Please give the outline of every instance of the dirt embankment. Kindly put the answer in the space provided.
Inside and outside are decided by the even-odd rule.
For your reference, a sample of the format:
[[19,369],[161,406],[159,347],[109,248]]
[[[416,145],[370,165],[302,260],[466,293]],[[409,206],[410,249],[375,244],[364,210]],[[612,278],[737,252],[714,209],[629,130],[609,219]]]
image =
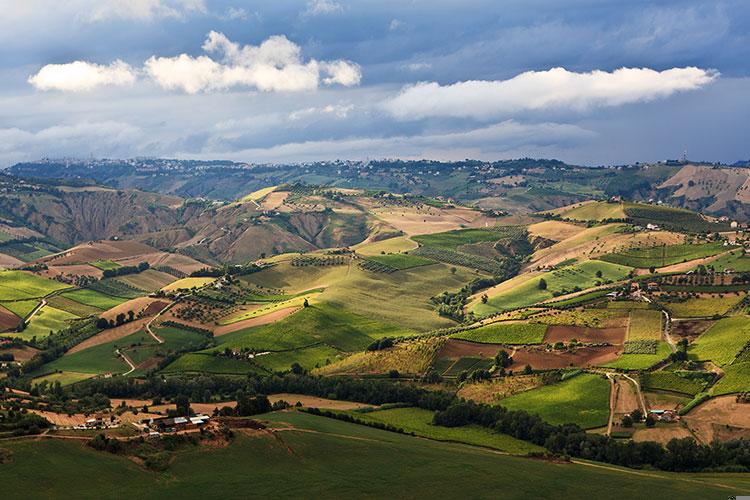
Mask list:
[[604,346],[602,347],[584,347],[571,350],[558,350],[548,351],[541,348],[524,348],[516,350],[513,356],[514,366],[521,367],[529,365],[536,370],[556,369],[570,367],[578,367],[582,368],[609,363],[617,359],[622,348],[618,346]]
[[549,327],[545,335],[544,341],[548,343],[563,342],[568,342],[575,338],[578,342],[597,343],[609,343],[615,345],[623,345],[627,332],[627,328],[596,328],[582,327],[563,325],[554,325]]
[[750,438],[750,404],[737,403],[734,394],[711,399],[695,408],[687,415],[682,418],[698,439],[705,443],[709,443],[715,439],[724,440],[745,438]]
[[75,346],[66,352],[65,356],[87,349],[94,346],[121,339],[130,335],[142,329],[148,319],[144,318],[127,323],[118,327],[107,329]]

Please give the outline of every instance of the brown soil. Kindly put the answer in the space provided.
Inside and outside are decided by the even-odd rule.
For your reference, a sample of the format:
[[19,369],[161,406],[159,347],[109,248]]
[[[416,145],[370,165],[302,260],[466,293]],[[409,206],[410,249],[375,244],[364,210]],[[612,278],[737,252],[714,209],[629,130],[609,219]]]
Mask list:
[[709,443],[715,439],[727,440],[750,437],[750,404],[737,403],[733,395],[714,398],[696,407],[687,415],[683,419],[696,436],[704,443]]
[[335,400],[306,395],[285,393],[280,393],[268,396],[269,401],[273,403],[282,400],[294,405],[299,402],[306,407],[314,407],[323,409],[340,410],[351,410],[363,408],[370,408],[374,406],[366,404],[354,402]]
[[0,268],[9,269],[20,267],[25,265],[25,263],[19,259],[16,258],[9,255],[0,253]]
[[101,260],[110,260],[121,259],[137,255],[147,254],[156,252],[155,249],[145,244],[133,241],[98,241],[79,245],[68,250],[61,254],[41,259],[39,260],[51,263],[55,265],[84,264],[92,261]]
[[504,345],[498,344],[478,343],[455,339],[447,339],[436,355],[439,358],[458,358],[466,356],[476,356],[486,358],[493,358]]
[[649,409],[679,410],[683,406],[685,402],[689,401],[689,398],[683,396],[679,396],[675,394],[660,392],[643,392]]
[[125,324],[118,327],[107,329],[92,337],[87,339],[69,350],[64,355],[66,356],[86,349],[94,346],[121,339],[141,330],[148,319],[140,319]]
[[102,278],[103,274],[103,271],[93,266],[86,264],[74,264],[70,265],[49,265],[47,270],[42,271],[39,274],[45,277],[50,278],[60,275],[87,276],[90,276],[98,278]]
[[560,341],[569,342],[572,338],[580,342],[603,343],[609,343],[615,345],[623,345],[626,336],[627,328],[597,328],[581,327],[565,325],[554,325],[549,327],[545,335],[544,341],[548,343],[554,343]]
[[139,297],[125,302],[108,310],[100,315],[108,320],[116,318],[118,314],[122,313],[127,315],[128,311],[132,311],[136,314],[136,318],[140,314],[144,317],[155,315],[168,304],[165,300],[149,297]]
[[278,321],[285,318],[300,309],[299,307],[292,307],[275,310],[271,313],[241,321],[227,325],[219,326],[214,329],[214,336],[219,336],[250,327],[265,325]]
[[274,210],[281,206],[289,195],[291,193],[284,191],[277,191],[271,193],[265,197],[261,204],[261,210]]
[[692,320],[688,321],[672,321],[672,335],[688,338],[690,343],[711,327],[716,322],[709,320]]
[[0,305],[0,331],[3,332],[14,329],[17,327],[21,319],[13,313]]
[[67,414],[63,414],[40,410],[30,409],[29,411],[41,416],[45,418],[54,425],[61,426],[83,425],[88,417],[83,414],[75,414],[71,416]]
[[666,425],[658,424],[653,428],[646,428],[638,429],[633,435],[633,441],[637,442],[654,441],[666,445],[671,439],[675,438],[679,439],[692,436],[690,432],[679,424],[670,424]]
[[16,347],[4,349],[0,349],[0,353],[4,353],[13,354],[15,361],[25,362],[31,359],[40,350],[27,346],[22,347]]
[[634,409],[639,409],[640,405],[633,384],[625,379],[618,377],[614,381],[617,398],[615,404],[615,415],[620,416],[631,413]]
[[595,365],[599,365],[611,362],[618,358],[622,349],[617,346],[606,346],[602,347],[588,347],[578,348],[573,351],[548,351],[541,349],[527,348],[519,349],[513,354],[514,366],[521,367],[529,365],[536,370],[555,369],[569,367],[587,367]]

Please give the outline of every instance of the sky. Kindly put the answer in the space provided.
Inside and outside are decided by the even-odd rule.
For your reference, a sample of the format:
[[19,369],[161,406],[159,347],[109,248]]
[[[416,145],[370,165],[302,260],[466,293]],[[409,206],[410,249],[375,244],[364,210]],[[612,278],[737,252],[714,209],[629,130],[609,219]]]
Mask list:
[[750,2],[743,0],[710,1],[491,0],[294,0],[261,1],[215,0],[0,0],[0,167],[44,157],[88,157],[129,158],[138,156],[233,160],[257,163],[280,163],[324,160],[385,158],[458,160],[467,158],[493,160],[523,157],[556,158],[575,164],[606,165],[679,158],[686,150],[690,159],[732,163],[750,159]]

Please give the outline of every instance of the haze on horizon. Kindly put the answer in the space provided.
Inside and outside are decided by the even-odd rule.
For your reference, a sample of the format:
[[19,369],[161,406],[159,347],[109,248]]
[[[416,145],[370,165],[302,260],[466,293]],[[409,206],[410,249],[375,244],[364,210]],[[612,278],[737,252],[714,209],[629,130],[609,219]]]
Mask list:
[[0,35],[5,51],[0,63],[0,166],[47,156],[108,157],[155,156],[269,162],[375,158],[500,159],[525,156],[552,157],[578,164],[608,164],[676,158],[686,149],[691,158],[729,163],[750,158],[747,146],[747,117],[750,111],[750,4],[740,1],[589,2],[519,1],[380,1],[306,0],[273,3],[232,0],[72,0],[68,2],[0,0]]

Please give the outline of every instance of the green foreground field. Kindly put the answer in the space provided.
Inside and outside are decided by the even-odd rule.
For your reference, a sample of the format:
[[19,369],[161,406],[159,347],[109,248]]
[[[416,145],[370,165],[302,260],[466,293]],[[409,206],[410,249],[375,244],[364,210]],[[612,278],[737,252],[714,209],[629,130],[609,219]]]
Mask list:
[[197,495],[205,499],[242,497],[251,490],[253,496],[271,498],[308,497],[313,490],[318,498],[365,497],[416,498],[497,498],[498,494],[509,499],[544,498],[574,499],[589,498],[627,499],[645,497],[658,491],[660,496],[685,499],[726,498],[729,494],[750,494],[750,479],[741,474],[677,474],[633,471],[611,466],[584,463],[564,464],[501,455],[494,451],[458,444],[431,441],[299,413],[277,413],[262,416],[292,430],[253,437],[238,434],[229,447],[198,447],[179,452],[168,470],[161,473],[147,471],[126,458],[95,451],[78,442],[69,440],[16,441],[1,443],[0,447],[10,451],[10,461],[0,467],[3,490],[27,498],[185,498]]
[[527,344],[540,344],[543,340],[548,327],[544,324],[534,323],[496,322],[485,326],[463,331],[450,336],[453,338],[481,343]]
[[605,255],[599,259],[609,262],[637,268],[661,267],[715,255],[727,250],[720,241],[715,243],[677,245],[630,249],[626,251]]
[[499,405],[511,409],[524,410],[533,414],[537,414],[549,423],[558,424],[575,423],[584,428],[592,428],[602,426],[607,424],[609,413],[609,402],[610,384],[602,375],[582,374],[557,384],[545,386],[508,397],[500,401]]

